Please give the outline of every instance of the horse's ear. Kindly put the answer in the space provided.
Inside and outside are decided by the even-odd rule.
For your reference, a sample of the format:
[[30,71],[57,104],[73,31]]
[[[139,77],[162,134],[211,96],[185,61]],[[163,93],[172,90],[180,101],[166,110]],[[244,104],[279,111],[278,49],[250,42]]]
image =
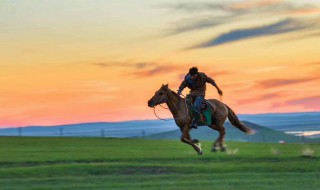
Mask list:
[[162,86],[166,89],[168,89],[168,83],[165,85]]

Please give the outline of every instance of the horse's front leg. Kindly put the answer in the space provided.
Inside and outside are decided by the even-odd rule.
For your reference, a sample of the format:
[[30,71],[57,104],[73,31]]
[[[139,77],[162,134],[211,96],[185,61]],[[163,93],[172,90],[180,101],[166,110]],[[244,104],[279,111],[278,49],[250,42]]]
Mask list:
[[197,152],[199,155],[203,155],[201,154],[203,153],[201,147],[193,143],[189,134],[190,129],[189,126],[190,125],[185,125],[182,131],[182,134],[180,140],[181,138],[181,141],[192,146]]

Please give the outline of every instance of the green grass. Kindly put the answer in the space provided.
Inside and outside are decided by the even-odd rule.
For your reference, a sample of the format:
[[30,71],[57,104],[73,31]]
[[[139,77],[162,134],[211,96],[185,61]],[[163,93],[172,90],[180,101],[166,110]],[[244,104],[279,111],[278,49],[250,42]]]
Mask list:
[[[291,190],[306,189],[320,189],[320,161],[319,156],[320,144],[275,144],[227,142],[229,150],[239,149],[234,155],[221,152],[214,153],[210,152],[212,142],[202,142],[204,155],[200,156],[189,146],[182,143],[178,140],[161,140],[85,138],[49,138],[15,137],[0,137],[0,190],[12,189],[16,190],[23,189],[91,189],[169,189],[176,190],[185,189],[248,190],[253,189],[266,190],[285,189]],[[304,149],[309,149],[316,152],[310,156],[301,156]]]

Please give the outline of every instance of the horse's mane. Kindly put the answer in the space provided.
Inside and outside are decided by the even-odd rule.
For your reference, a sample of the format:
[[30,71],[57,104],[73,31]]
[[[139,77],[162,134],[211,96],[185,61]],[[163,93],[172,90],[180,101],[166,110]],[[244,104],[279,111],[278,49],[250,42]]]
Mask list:
[[181,97],[174,91],[168,88],[169,91],[176,97],[180,99],[183,98]]

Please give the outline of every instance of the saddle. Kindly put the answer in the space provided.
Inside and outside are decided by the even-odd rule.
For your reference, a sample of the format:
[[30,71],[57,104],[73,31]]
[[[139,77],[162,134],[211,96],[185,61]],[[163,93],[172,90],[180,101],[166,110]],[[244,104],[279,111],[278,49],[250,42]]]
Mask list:
[[208,100],[204,99],[200,106],[200,113],[201,111],[200,117],[198,113],[197,115],[196,112],[193,108],[194,100],[191,96],[187,95],[187,103],[190,111],[189,113],[192,118],[194,118],[194,116],[196,116],[195,118],[198,124],[198,126],[204,126],[211,125],[212,123],[212,115],[211,106]]
[[209,104],[207,100],[205,100],[201,103],[200,110],[202,111],[208,109],[210,105]]

